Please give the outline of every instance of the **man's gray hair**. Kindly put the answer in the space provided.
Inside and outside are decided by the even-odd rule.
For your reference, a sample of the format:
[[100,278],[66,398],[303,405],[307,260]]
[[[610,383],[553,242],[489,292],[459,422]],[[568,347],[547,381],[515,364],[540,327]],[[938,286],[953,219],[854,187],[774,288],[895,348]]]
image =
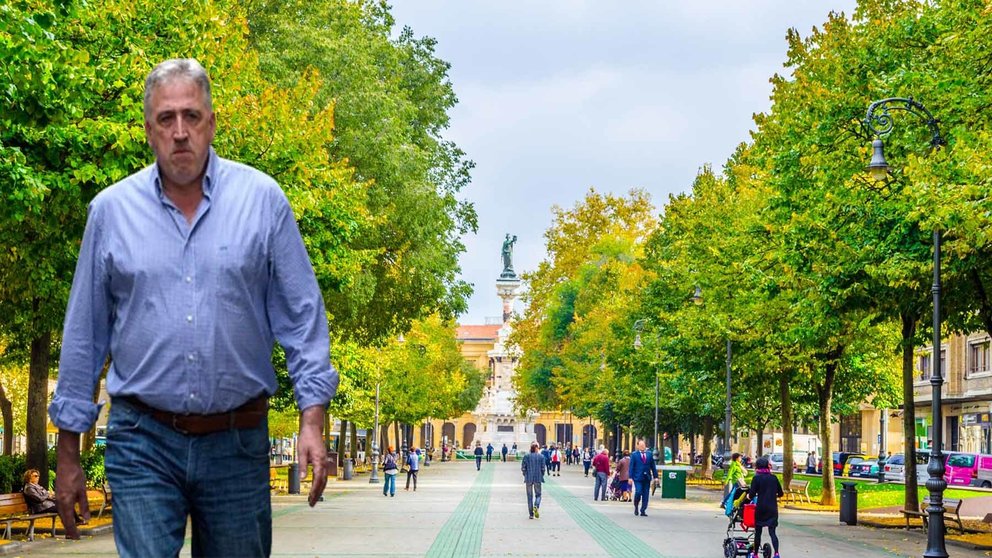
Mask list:
[[184,59],[169,59],[158,64],[149,74],[146,79],[143,102],[144,115],[146,119],[150,118],[150,104],[152,92],[161,85],[173,81],[178,78],[192,81],[203,91],[206,107],[212,111],[212,101],[209,77],[200,63],[194,57]]

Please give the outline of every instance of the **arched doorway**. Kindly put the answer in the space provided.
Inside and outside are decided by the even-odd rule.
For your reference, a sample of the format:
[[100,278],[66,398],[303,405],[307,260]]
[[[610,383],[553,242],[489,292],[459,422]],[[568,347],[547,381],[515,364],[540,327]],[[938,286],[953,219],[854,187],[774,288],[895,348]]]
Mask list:
[[442,426],[442,441],[450,446],[454,443],[455,433],[455,425],[450,422],[445,422]]
[[477,428],[474,423],[466,423],[463,428],[463,448],[469,448],[473,444]]
[[582,433],[582,447],[594,447],[595,445],[597,432],[595,426],[591,425],[584,425]]
[[547,436],[546,427],[542,424],[536,424],[534,428],[536,439],[539,445],[543,446],[547,444]]

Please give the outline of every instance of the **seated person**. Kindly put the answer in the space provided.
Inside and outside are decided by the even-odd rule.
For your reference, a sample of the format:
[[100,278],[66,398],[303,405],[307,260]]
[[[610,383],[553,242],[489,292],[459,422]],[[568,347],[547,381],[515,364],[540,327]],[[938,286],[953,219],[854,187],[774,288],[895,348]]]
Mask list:
[[[55,496],[39,484],[40,474],[38,470],[34,469],[30,469],[25,472],[23,479],[24,485],[22,492],[31,514],[53,513],[57,513]],[[86,524],[78,513],[74,512],[75,518],[77,524]]]
[[24,485],[22,492],[29,509],[32,514],[48,513],[56,513],[56,504],[54,495],[50,493],[38,483],[40,476],[39,470],[30,469],[25,472],[23,479]]

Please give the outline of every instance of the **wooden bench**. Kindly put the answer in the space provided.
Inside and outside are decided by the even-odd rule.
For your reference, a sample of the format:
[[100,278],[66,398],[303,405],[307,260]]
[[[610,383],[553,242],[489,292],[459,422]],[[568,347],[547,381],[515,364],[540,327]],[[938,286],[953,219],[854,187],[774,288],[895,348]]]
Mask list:
[[785,498],[794,502],[799,501],[801,503],[804,499],[807,503],[811,503],[811,499],[808,493],[809,481],[805,480],[792,480],[785,492]]
[[0,494],[0,522],[7,524],[3,536],[8,540],[12,538],[11,526],[13,522],[24,521],[28,521],[28,530],[27,534],[29,542],[34,540],[34,526],[36,520],[52,518],[52,536],[55,537],[55,521],[57,514],[52,512],[37,514],[31,514],[26,501],[22,493],[9,493],[7,494]]
[[103,482],[101,488],[103,496],[103,500],[97,515],[98,520],[100,518],[107,508],[112,507],[112,492],[110,487],[107,482]]
[[[945,522],[945,529],[948,522],[955,522],[961,533],[965,532],[960,515],[961,499],[954,499],[944,498],[943,503]],[[928,515],[926,511],[930,504],[929,497],[923,499],[923,510],[919,511],[906,509],[900,510],[906,521],[906,530],[910,528],[909,522],[911,517],[921,518],[924,531],[928,530],[929,524]]]

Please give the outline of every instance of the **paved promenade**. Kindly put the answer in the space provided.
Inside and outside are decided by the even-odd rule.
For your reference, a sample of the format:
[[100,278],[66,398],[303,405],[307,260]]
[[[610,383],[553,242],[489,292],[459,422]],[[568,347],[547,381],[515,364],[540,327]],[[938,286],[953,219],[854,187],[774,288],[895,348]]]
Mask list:
[[[563,466],[562,476],[547,479],[540,519],[528,520],[525,494],[518,462],[501,463],[494,461],[477,473],[473,462],[439,463],[422,471],[418,491],[405,492],[401,481],[395,498],[382,497],[380,485],[368,485],[368,476],[330,484],[324,502],[309,510],[303,496],[278,496],[274,498],[274,557],[455,556],[460,557],[626,557],[709,558],[721,556],[727,521],[716,506],[717,493],[690,489],[688,501],[653,499],[646,517],[635,517],[630,503],[592,501],[592,478],[583,477],[580,466]],[[782,557],[857,558],[921,556],[926,545],[922,534],[839,525],[835,515],[783,511],[780,530]],[[111,534],[74,541],[46,541],[17,556],[47,556],[101,557],[116,556]],[[986,557],[986,553],[949,546],[949,554],[955,557]],[[189,541],[182,556],[189,556]]]

